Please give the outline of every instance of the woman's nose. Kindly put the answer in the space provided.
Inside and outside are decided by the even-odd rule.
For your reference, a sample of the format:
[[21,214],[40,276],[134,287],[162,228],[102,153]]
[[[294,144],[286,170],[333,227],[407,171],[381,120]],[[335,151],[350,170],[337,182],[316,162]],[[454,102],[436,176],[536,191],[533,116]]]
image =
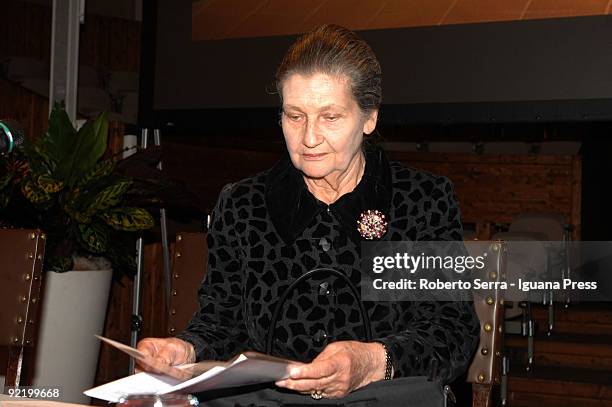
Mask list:
[[303,143],[307,148],[313,148],[317,146],[323,142],[323,138],[317,125],[315,120],[309,120],[304,127]]

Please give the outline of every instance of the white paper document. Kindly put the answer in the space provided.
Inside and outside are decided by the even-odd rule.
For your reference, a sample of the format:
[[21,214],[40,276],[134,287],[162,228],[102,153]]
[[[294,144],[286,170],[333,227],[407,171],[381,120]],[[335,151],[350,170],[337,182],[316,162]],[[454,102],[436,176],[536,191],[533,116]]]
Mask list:
[[136,394],[196,393],[208,390],[270,382],[288,378],[289,366],[299,364],[288,360],[273,357],[255,352],[246,352],[228,362],[219,361],[217,366],[209,367],[214,364],[210,361],[197,364],[180,366],[179,368],[194,371],[203,371],[198,366],[206,365],[206,371],[192,378],[185,381],[167,376],[150,373],[138,373],[88,390],[83,393],[88,396],[117,403],[121,397]]

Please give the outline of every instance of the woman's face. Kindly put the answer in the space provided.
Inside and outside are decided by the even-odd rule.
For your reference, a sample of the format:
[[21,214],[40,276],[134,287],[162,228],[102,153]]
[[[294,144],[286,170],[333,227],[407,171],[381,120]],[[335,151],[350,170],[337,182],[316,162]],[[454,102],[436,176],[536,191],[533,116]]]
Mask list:
[[289,76],[282,85],[283,106],[282,117],[282,127],[286,143],[293,165],[308,177],[317,179],[341,175],[359,155],[364,134],[370,134],[376,126],[377,110],[367,114],[362,112],[352,94],[348,79],[344,77],[330,76],[321,72],[306,76],[297,73]]

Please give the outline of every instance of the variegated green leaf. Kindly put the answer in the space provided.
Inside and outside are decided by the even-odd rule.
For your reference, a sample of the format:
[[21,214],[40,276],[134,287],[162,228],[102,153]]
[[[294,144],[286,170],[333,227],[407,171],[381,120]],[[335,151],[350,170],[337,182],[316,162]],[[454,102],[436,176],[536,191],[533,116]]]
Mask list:
[[78,222],[87,224],[91,222],[91,216],[88,215],[84,213],[77,211],[69,211],[69,216],[76,220]]
[[107,159],[109,160],[104,160],[96,164],[97,165],[87,173],[78,181],[77,185],[82,186],[87,185],[98,180],[103,178],[111,174],[115,167],[115,162],[111,159]]
[[63,208],[70,217],[75,220],[79,223],[91,223],[91,215],[83,211],[79,205],[79,200],[81,196],[81,191],[77,186],[67,192],[64,200],[64,204]]
[[97,194],[89,205],[86,211],[87,215],[92,215],[98,212],[114,206],[118,204],[132,182],[128,180],[122,180],[105,188]]
[[29,172],[40,174],[45,173],[53,173],[55,166],[54,162],[49,156],[43,141],[47,136],[33,140],[25,140],[23,147],[23,151]]
[[25,197],[31,202],[35,204],[45,202],[51,199],[51,195],[46,192],[35,182],[31,179],[27,179],[26,181],[22,182],[21,187],[22,192]]
[[63,182],[53,179],[49,174],[43,174],[37,177],[37,183],[47,194],[51,194],[55,193],[59,191],[63,188]]
[[108,249],[109,239],[109,231],[104,225],[95,223],[89,224],[80,224],[79,226],[80,238],[85,248],[94,253],[104,253]]
[[75,187],[67,191],[66,196],[67,203],[70,205],[74,205],[79,199],[81,196],[81,190],[79,187]]
[[110,210],[101,214],[102,219],[109,225],[115,229],[127,231],[135,231],[149,229],[154,226],[154,220],[148,211],[142,208],[127,207],[121,208]]
[[47,152],[41,145],[35,144],[32,147],[32,151],[30,154],[31,158],[35,154],[39,156],[34,159],[29,159],[30,163],[35,163],[38,168],[42,171],[44,166],[49,171],[53,172],[56,168],[57,162],[52,159]]
[[133,274],[136,270],[136,255],[135,244],[132,242],[126,242],[124,238],[119,242],[113,242],[114,244],[109,247],[108,257],[110,258],[114,265],[118,265],[121,271],[133,276]]

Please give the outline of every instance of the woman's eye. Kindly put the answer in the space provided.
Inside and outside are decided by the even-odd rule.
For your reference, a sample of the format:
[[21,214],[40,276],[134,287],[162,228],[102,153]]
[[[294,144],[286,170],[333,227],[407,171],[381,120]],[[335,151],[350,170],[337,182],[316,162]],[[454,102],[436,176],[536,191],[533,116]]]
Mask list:
[[301,120],[302,116],[297,114],[286,114],[289,120],[294,121],[296,122]]

